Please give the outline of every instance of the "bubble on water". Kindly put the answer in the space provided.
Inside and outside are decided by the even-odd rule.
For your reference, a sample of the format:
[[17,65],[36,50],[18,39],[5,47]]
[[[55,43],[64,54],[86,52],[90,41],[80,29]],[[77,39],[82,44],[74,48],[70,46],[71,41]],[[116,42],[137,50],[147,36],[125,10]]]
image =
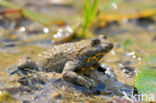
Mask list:
[[53,37],[56,38],[58,37],[57,34],[54,34]]
[[112,3],[112,5],[115,10],[119,8],[118,7],[116,3]]
[[63,31],[63,29],[57,29],[59,30],[57,31],[62,33]]
[[58,37],[61,37],[62,35],[63,34],[59,32],[57,33]]
[[127,53],[127,56],[130,56],[135,59],[137,56],[136,56],[134,51]]
[[46,33],[50,32],[49,31],[49,30],[46,26],[44,29],[43,27],[43,32]]
[[119,63],[117,64],[121,67],[125,66],[121,63]]
[[66,26],[66,30],[70,33],[73,33],[73,31],[71,27],[70,26]]
[[114,50],[112,50],[111,54],[112,52],[112,55],[115,55],[116,54]]
[[131,56],[134,58],[136,58],[136,55]]
[[22,32],[24,32],[26,30],[25,27],[21,27],[20,30]]
[[129,56],[131,56],[135,55],[135,52],[131,52],[126,54]]
[[142,60],[139,56],[138,59],[140,62]]

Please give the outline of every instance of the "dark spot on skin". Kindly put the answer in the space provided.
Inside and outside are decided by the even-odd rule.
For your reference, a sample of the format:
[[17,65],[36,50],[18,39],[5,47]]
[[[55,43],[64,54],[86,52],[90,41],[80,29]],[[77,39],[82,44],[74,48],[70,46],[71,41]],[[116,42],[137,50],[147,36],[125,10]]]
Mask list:
[[90,59],[90,62],[96,62],[96,60],[94,59]]
[[104,56],[103,55],[100,55],[96,56],[98,59],[100,59]]

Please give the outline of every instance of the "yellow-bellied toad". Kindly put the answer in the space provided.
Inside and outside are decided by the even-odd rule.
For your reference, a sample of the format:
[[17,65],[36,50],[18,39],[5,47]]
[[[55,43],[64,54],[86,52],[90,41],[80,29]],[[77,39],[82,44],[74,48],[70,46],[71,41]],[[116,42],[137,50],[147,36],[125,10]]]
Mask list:
[[84,40],[77,42],[70,43],[66,43],[54,46],[54,47],[38,55],[37,60],[36,58],[35,63],[32,59],[28,58],[21,64],[17,66],[18,70],[30,69],[31,70],[38,70],[48,72],[53,72],[62,73],[64,79],[73,83],[76,84],[89,88],[92,87],[93,83],[90,79],[90,81],[75,72],[81,70],[81,68],[85,68],[88,69],[93,66],[97,64],[97,63],[104,55],[110,51],[113,47],[112,43],[111,43],[103,37],[99,37],[99,38]]

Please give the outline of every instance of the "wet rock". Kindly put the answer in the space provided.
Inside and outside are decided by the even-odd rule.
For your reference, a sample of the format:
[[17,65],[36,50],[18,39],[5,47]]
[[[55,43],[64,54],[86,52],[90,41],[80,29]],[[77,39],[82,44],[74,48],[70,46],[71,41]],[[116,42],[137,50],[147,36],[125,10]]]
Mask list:
[[113,99],[118,103],[141,103],[139,101],[131,99],[132,98],[128,98],[124,97],[126,98],[122,97],[114,96]]
[[[118,82],[115,78],[113,78],[107,74],[94,70],[95,71],[91,72],[91,78],[92,78],[99,82],[98,83],[96,87],[90,90],[83,87],[76,85],[71,84],[73,83],[68,82],[61,78],[61,76],[54,73],[46,73],[38,72],[33,74],[25,75],[24,76],[19,78],[18,80],[21,84],[24,89],[20,89],[20,94],[19,92],[17,96],[16,94],[16,98],[18,98],[24,102],[33,103],[49,103],[53,102],[57,103],[64,102],[82,102],[89,101],[100,102],[100,98],[102,99],[101,103],[105,100],[110,100],[112,101],[111,97],[107,98],[105,98],[106,94],[107,95],[119,94],[122,95],[122,93],[119,93],[118,88],[121,88],[125,86],[123,84]],[[104,97],[95,97],[98,95],[103,95]]]
[[[113,68],[114,74],[116,75],[116,79],[121,82],[132,86],[133,84],[134,86],[135,81],[135,79],[134,81],[136,74],[135,76],[135,71],[134,69],[134,73],[133,75],[133,70],[132,72],[128,71],[125,69],[124,72],[126,70],[127,73],[129,73],[129,75],[122,71],[124,70],[120,68],[127,67],[127,66],[116,66],[117,67]],[[132,66],[128,66],[129,67],[130,67]]]
[[5,43],[4,44],[4,48],[11,47],[15,47],[15,43],[13,42],[7,42]]
[[35,93],[36,97],[34,99],[31,103],[44,103],[42,102],[48,103],[55,102],[53,103],[58,103],[62,102],[63,96],[62,89],[61,85],[60,87],[58,87],[51,82],[50,82],[46,84],[44,88],[40,91],[38,91]]
[[100,82],[99,82],[96,87],[91,90],[92,92],[105,91],[105,89],[106,87],[104,83]]
[[[94,75],[98,80],[98,81],[102,82],[101,83],[97,85],[99,89],[94,89],[99,93],[107,95],[123,95],[123,93],[119,90],[122,89],[128,94],[130,94],[128,90],[127,92],[127,88],[129,90],[131,90],[131,86],[128,86],[119,81],[114,77],[112,77],[108,74],[105,74],[101,72],[95,71],[94,72],[92,75]],[[100,85],[101,87],[102,88],[99,87]]]
[[21,91],[25,89],[20,86],[10,86],[12,87],[8,87],[4,88],[5,87],[1,88],[0,87],[0,91],[5,92],[7,92],[11,95],[15,95]]
[[30,103],[30,101],[21,101],[21,103]]
[[125,66],[130,65],[135,63],[131,60],[127,60],[125,61],[118,61],[118,65],[123,66]]
[[132,76],[136,75],[136,69],[133,67],[128,67],[126,66],[121,68],[124,73],[127,73],[125,74],[129,77],[133,77]]
[[34,74],[33,74],[29,76],[25,76],[19,79],[18,82],[22,85],[26,87],[32,91],[33,90],[38,90],[42,89],[42,88],[45,84],[46,83],[46,79],[43,78],[39,76],[37,76]]
[[13,29],[14,29],[15,25],[15,22],[10,19],[6,17],[0,17],[0,28]]
[[110,76],[110,77],[115,79],[115,75],[112,70],[112,68],[110,68],[110,67],[103,64],[100,64],[100,67],[97,68],[98,71],[103,72],[106,74],[108,75],[106,76]]
[[137,19],[136,20],[137,25],[145,27],[147,27],[147,26],[155,23],[154,19],[150,18],[151,17],[145,18],[146,17],[142,17]]
[[91,89],[91,93],[93,94],[100,95],[110,95],[114,93],[111,91],[106,90],[106,86],[103,82],[99,82],[95,88]]

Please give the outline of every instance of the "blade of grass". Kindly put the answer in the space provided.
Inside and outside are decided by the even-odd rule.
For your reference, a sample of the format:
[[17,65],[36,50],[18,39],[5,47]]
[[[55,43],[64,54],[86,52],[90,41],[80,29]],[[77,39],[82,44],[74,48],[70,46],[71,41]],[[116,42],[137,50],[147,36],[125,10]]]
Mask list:
[[84,6],[84,21],[83,26],[82,35],[86,34],[85,33],[85,31],[88,25],[89,18],[89,14],[90,10],[89,11],[90,7],[90,4],[91,6],[90,1],[91,0],[86,0],[86,2]]
[[11,3],[5,0],[1,0],[0,3],[0,5],[5,7],[8,8],[15,8],[13,9],[17,8],[16,9],[21,7],[18,7],[18,6]]
[[5,6],[3,7],[9,8],[16,9],[14,8],[19,9],[21,8],[22,14],[23,16],[33,21],[35,21],[43,24],[47,24],[53,20],[55,19],[49,16],[45,15],[35,12],[29,10],[25,8],[22,8],[16,5],[5,0],[1,0],[0,2],[0,6]]
[[91,25],[94,20],[97,13],[98,1],[99,0],[94,0],[92,4],[91,1],[92,0],[86,0],[84,7],[84,20],[82,30],[82,35],[80,36],[85,36],[85,33],[88,26]]
[[34,12],[24,8],[23,10],[22,8],[22,13],[24,16],[24,17],[28,18],[33,21],[36,21],[43,24],[46,24],[52,21],[52,18],[44,15],[42,15],[36,12]]
[[90,20],[92,22],[94,20],[97,13],[98,5],[98,0],[94,0],[92,6],[91,7]]

